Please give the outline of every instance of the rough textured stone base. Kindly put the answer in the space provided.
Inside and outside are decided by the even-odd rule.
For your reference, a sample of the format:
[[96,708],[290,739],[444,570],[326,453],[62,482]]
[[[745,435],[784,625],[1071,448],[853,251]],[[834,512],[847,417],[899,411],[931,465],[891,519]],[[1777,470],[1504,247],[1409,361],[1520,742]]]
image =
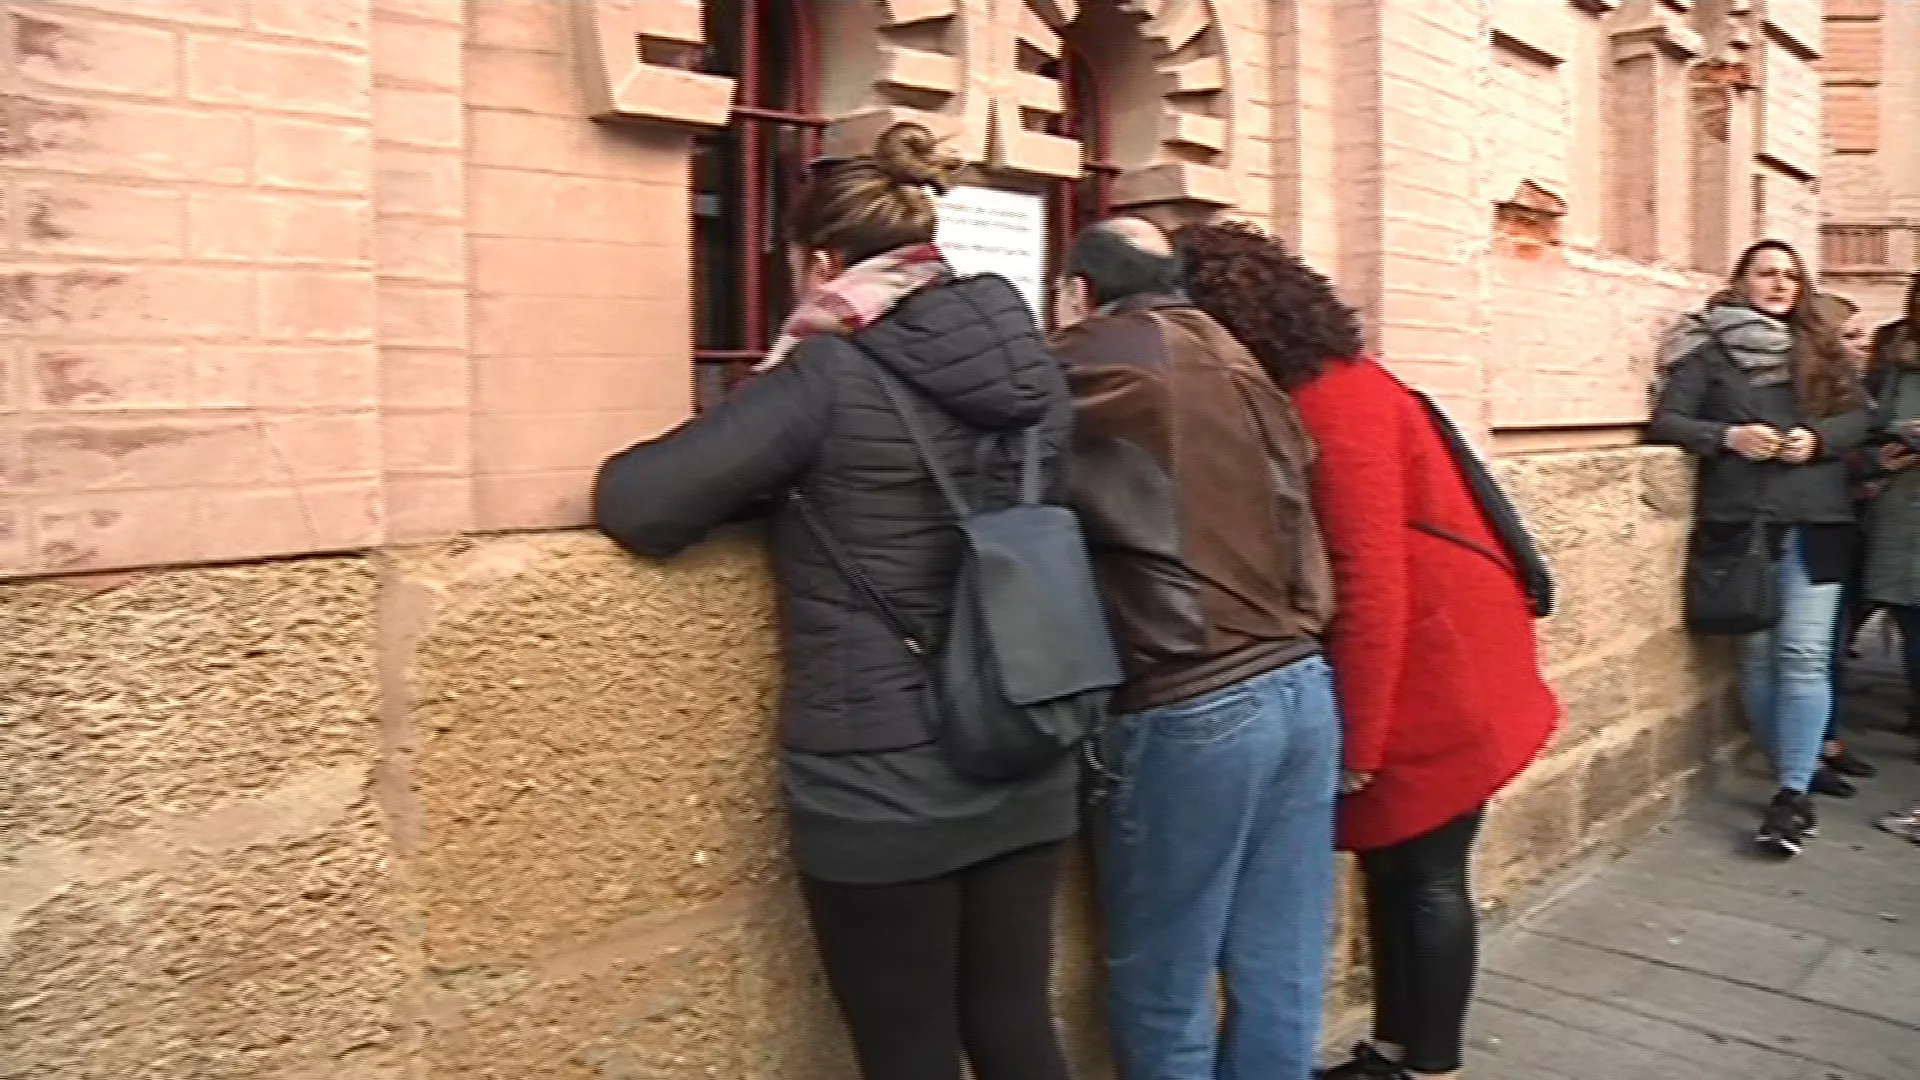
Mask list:
[[0,599],[0,878],[0,1076],[213,1078],[303,1075],[371,1076],[402,1065],[412,1050],[398,1010],[421,959],[407,939],[415,910],[370,783],[379,760],[374,575],[361,559],[318,560],[143,576],[102,591],[51,583],[8,586]]
[[[9,765],[0,819],[0,1002],[7,1002],[0,1077],[410,1076],[821,1079],[849,1074],[846,1051],[786,869],[773,767],[771,714],[778,683],[770,579],[755,535],[739,531],[664,564],[629,559],[587,534],[491,538],[344,558],[148,574],[89,588],[43,582],[1,590],[0,746]],[[1534,886],[1589,852],[1626,845],[1670,814],[1728,728],[1730,671],[1725,652],[1679,632],[1678,557],[1687,501],[1684,465],[1671,453],[1631,450],[1539,456],[1499,463],[1564,580],[1563,612],[1541,625],[1551,675],[1569,715],[1549,754],[1498,800],[1476,859],[1481,893],[1489,909],[1522,904]],[[1065,886],[1056,997],[1074,1056],[1090,1076],[1106,1075],[1095,905],[1083,865]],[[1329,1021],[1352,1019],[1368,996],[1357,889],[1347,877],[1333,957]]]

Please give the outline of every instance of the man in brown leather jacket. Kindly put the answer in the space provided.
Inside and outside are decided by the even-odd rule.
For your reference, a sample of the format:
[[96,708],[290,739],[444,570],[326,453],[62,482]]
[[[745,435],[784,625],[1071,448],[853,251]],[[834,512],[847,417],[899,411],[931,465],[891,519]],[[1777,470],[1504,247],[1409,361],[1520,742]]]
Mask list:
[[[1307,494],[1313,447],[1290,402],[1234,338],[1180,294],[1178,265],[1165,234],[1143,219],[1121,218],[1091,226],[1075,242],[1058,300],[1064,329],[1054,343],[1076,399],[1075,434],[1069,472],[1128,674],[1105,739],[1110,764],[1121,776],[1104,839],[1113,1038],[1128,1080],[1310,1080],[1316,1047],[1334,883],[1333,826],[1340,739],[1330,671],[1320,655],[1320,639],[1331,613],[1332,579]],[[1222,1033],[1216,988],[1222,975],[1232,1004]]]

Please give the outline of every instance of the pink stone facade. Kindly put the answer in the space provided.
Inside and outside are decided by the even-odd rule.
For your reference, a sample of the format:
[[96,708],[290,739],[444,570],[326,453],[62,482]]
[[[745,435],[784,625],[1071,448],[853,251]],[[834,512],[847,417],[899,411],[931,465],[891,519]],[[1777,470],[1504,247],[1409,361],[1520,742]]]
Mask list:
[[1822,193],[1825,260],[1831,287],[1862,305],[1862,323],[1871,326],[1899,317],[1910,274],[1920,271],[1920,140],[1911,135],[1920,102],[1920,5],[1894,0],[1832,0],[1825,6],[1828,52],[1821,66],[1827,123]]
[[[731,531],[671,561],[632,559],[585,530],[590,473],[607,452],[680,423],[695,406],[703,197],[698,147],[741,121],[735,80],[695,69],[709,15],[748,0],[12,0],[0,12],[0,713],[0,1059],[35,1077],[644,1077],[822,1080],[851,1070],[790,880],[768,733],[780,681],[770,572],[752,530]],[[927,122],[978,167],[970,182],[1049,194],[1068,184],[1169,221],[1223,213],[1265,222],[1339,282],[1388,364],[1438,395],[1488,450],[1559,572],[1563,604],[1540,628],[1544,663],[1567,713],[1551,748],[1495,804],[1475,860],[1482,903],[1517,909],[1578,860],[1631,844],[1686,799],[1739,729],[1728,653],[1682,629],[1678,584],[1691,502],[1683,456],[1637,445],[1658,334],[1718,283],[1733,252],[1760,234],[1792,238],[1876,318],[1890,311],[1920,223],[1920,47],[1920,2],[1817,0],[790,0],[816,22],[821,145],[854,149],[897,118]],[[1064,893],[1057,1006],[1083,1076],[1105,1076],[1096,912],[1079,874]],[[1328,1017],[1353,1021],[1370,998],[1353,881],[1345,882]],[[1100,84],[1100,109],[1076,111],[1056,61],[1079,53]]]
[[[0,140],[7,270],[0,348],[0,574],[54,574],[363,549],[465,533],[581,525],[589,470],[610,449],[668,428],[691,411],[690,133],[729,121],[731,81],[656,62],[663,46],[699,42],[703,8],[694,0],[100,0],[11,4],[5,140]],[[871,6],[819,3],[826,147],[854,147],[892,119],[922,118],[980,165],[980,181],[1037,189],[1080,173],[1081,147],[1046,130],[1065,99],[1036,65],[1070,42],[1106,63],[1115,202],[1188,216],[1222,211],[1269,222],[1333,275],[1366,312],[1378,349],[1505,449],[1623,443],[1642,419],[1652,336],[1749,237],[1765,233],[1816,244],[1823,72],[1846,139],[1864,140],[1850,94],[1880,86],[1887,110],[1913,104],[1913,66],[1873,61],[1920,31],[1914,5],[1820,5],[1812,0],[1289,0],[899,0]],[[1911,139],[1828,155],[1851,185],[1839,209],[1890,228],[1889,259],[1911,258]],[[1516,231],[1502,214],[1523,190],[1552,203]],[[1829,35],[1842,49],[1817,69]]]

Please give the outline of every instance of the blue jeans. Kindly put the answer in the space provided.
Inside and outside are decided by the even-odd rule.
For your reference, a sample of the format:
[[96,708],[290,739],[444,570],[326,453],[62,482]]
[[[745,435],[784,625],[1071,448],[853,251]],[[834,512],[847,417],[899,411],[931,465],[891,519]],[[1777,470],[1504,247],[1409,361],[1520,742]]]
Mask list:
[[1776,564],[1783,617],[1774,629],[1744,636],[1740,643],[1740,689],[1753,734],[1770,754],[1780,787],[1806,793],[1818,763],[1833,704],[1834,685],[1832,651],[1842,586],[1839,582],[1816,584],[1809,579],[1799,529],[1788,530],[1783,556]]
[[[1123,778],[1113,796],[1103,885],[1108,917],[1111,1028],[1122,1074],[1130,1080],[1310,1080],[1319,1033],[1334,891],[1333,822],[1339,760],[1339,727],[1330,667],[1317,655],[1186,702],[1116,717],[1108,732],[1109,760]],[[1227,1009],[1223,1033],[1216,990],[1223,975]]]

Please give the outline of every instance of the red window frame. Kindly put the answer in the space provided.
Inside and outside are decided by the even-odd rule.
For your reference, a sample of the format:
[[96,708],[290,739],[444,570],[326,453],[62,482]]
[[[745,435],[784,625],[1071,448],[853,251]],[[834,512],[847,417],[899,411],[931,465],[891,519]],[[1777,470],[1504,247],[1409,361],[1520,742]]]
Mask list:
[[767,351],[793,301],[784,250],[784,216],[808,161],[817,156],[826,119],[818,113],[818,43],[807,0],[706,0],[706,71],[735,79],[737,100],[728,127],[696,137],[693,166],[694,389],[696,409],[715,404]]
[[1058,80],[1063,90],[1063,111],[1049,119],[1048,133],[1081,142],[1083,157],[1083,177],[1054,184],[1048,207],[1052,275],[1056,281],[1062,275],[1067,251],[1079,230],[1107,216],[1111,212],[1114,183],[1122,169],[1110,160],[1111,148],[1110,118],[1106,110],[1106,98],[1091,65],[1082,53],[1063,39],[1060,58],[1045,66],[1041,72]]

